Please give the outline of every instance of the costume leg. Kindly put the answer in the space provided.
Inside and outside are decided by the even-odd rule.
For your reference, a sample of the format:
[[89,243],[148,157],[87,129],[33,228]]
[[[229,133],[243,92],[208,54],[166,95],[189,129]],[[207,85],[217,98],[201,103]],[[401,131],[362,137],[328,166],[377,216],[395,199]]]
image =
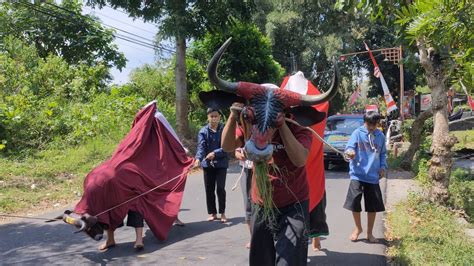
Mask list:
[[134,211],[130,211],[128,212],[127,221],[127,226],[133,227],[136,228],[143,228],[144,226],[144,219],[142,215],[138,212]]
[[326,193],[325,191],[323,197],[316,207],[310,212],[310,237],[316,237],[329,235],[329,231],[327,222],[326,221],[326,215],[325,211],[326,207]]
[[208,214],[217,214],[215,199],[215,188],[216,182],[215,169],[213,168],[204,168],[203,170],[204,174],[205,190],[206,194],[206,198],[207,208]]
[[260,206],[256,205],[252,205],[252,210],[253,208],[251,221],[252,229],[251,244],[250,248],[249,263],[250,266],[275,266],[275,250],[273,236],[265,221],[263,221],[263,213]]
[[280,214],[278,220],[278,230],[275,237],[276,261],[276,265],[294,265],[299,266],[307,265],[308,239],[307,237],[308,233],[309,212],[308,214],[309,203],[307,199],[306,201],[300,202],[284,208],[280,208]]

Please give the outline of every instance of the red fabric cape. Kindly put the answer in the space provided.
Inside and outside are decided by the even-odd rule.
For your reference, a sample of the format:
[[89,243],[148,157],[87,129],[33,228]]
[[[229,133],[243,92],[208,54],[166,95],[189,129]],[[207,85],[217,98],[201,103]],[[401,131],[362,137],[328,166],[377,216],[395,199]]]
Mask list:
[[[324,144],[317,138],[313,136],[312,145],[308,157],[306,165],[310,198],[309,211],[313,210],[319,203],[324,195],[325,187],[324,157]],[[320,136],[324,138],[324,131],[326,124],[326,119],[310,127],[317,132]],[[316,95],[321,94],[319,90],[308,80],[308,86],[307,95]],[[312,106],[320,112],[328,113],[329,103],[327,102]],[[284,89],[288,82],[290,76],[286,76],[280,87],[280,88]]]
[[151,230],[158,239],[165,240],[180,209],[188,169],[192,166],[193,159],[187,156],[185,150],[180,142],[160,120],[155,117],[156,103],[152,102],[137,113],[130,131],[126,137],[122,140],[110,159],[104,162],[91,171],[84,180],[84,195],[74,209],[77,214],[87,213],[91,215],[96,215],[103,211],[115,206],[168,181],[179,175],[180,177],[153,191],[126,204],[112,210],[102,215],[98,216],[99,222],[106,224],[112,229],[116,229],[123,221],[129,209],[141,213]]

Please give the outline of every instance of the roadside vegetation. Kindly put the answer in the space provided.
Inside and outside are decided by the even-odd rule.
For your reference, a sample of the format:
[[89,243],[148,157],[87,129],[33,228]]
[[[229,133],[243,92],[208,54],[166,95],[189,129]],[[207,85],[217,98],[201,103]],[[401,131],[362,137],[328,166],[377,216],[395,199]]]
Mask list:
[[474,244],[473,240],[468,238],[464,231],[464,226],[462,226],[455,221],[452,211],[445,207],[431,203],[419,195],[411,195],[408,200],[400,203],[388,214],[387,221],[387,228],[386,237],[390,241],[391,245],[388,250],[388,255],[392,264],[397,265],[470,265],[474,264]]

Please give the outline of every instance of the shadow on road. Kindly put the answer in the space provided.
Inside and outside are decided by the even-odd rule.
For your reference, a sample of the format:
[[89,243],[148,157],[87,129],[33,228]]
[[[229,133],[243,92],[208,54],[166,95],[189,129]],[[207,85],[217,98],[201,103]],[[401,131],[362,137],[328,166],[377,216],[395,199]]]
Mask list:
[[133,239],[127,243],[120,243],[114,248],[102,253],[98,252],[86,252],[81,254],[91,262],[101,264],[109,263],[121,258],[128,257],[134,257],[139,256],[146,257],[147,253],[152,253],[165,247],[189,238],[191,238],[204,233],[207,233],[227,227],[236,225],[244,221],[243,217],[230,218],[227,224],[223,224],[216,222],[201,221],[188,223],[183,227],[173,227],[166,241],[158,241],[154,236],[150,230],[146,230],[144,239],[145,249],[138,253],[133,250]]
[[185,239],[194,237],[198,235],[222,229],[230,226],[234,226],[244,221],[244,217],[231,218],[227,224],[223,224],[216,222],[201,221],[188,223],[183,227],[173,227],[166,241],[158,241],[149,229],[146,231],[144,240],[145,248],[142,252],[136,252],[133,248],[134,240],[133,233],[129,232],[126,236],[133,236],[122,241],[126,230],[133,230],[133,228],[122,227],[116,231],[117,246],[105,252],[100,253],[97,249],[100,243],[92,240],[83,233],[77,234],[72,233],[74,228],[61,222],[44,224],[35,222],[20,222],[13,224],[0,225],[0,232],[1,237],[0,246],[0,250],[1,264],[13,264],[17,263],[24,264],[38,264],[53,263],[55,264],[68,261],[71,257],[81,257],[85,258],[92,263],[104,264],[127,258],[134,259],[144,257],[148,254]]
[[307,265],[387,265],[387,261],[385,256],[381,255],[374,254],[360,253],[347,253],[331,251],[326,249],[321,249],[321,255],[313,256],[309,257],[310,261]]

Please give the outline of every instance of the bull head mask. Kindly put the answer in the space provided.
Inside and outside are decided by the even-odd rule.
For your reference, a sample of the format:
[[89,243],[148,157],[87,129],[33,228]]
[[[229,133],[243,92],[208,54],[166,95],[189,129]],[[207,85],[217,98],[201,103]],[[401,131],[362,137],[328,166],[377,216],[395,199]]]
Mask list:
[[310,106],[329,101],[337,92],[338,82],[339,78],[335,60],[334,62],[334,72],[331,86],[329,90],[320,95],[303,95],[287,90],[278,89],[276,85],[272,87],[248,82],[229,82],[218,77],[217,72],[217,67],[220,60],[227,47],[230,45],[231,39],[230,37],[219,49],[212,58],[207,69],[210,82],[220,90],[199,93],[200,99],[206,106],[219,109],[227,108],[234,102],[240,102],[246,104],[242,111],[245,122],[252,124],[250,135],[250,139],[245,142],[245,150],[248,158],[255,162],[260,162],[267,161],[271,158],[273,151],[273,146],[269,144],[276,129],[284,123],[285,115],[290,114],[299,123],[304,126],[310,126],[324,120],[325,114],[317,111]]
[[75,233],[84,232],[93,239],[97,241],[102,240],[103,236],[104,229],[98,221],[97,217],[87,214],[81,215],[74,213],[67,209],[63,214],[55,218],[55,220],[60,219],[62,219],[65,223],[73,225],[78,229]]

